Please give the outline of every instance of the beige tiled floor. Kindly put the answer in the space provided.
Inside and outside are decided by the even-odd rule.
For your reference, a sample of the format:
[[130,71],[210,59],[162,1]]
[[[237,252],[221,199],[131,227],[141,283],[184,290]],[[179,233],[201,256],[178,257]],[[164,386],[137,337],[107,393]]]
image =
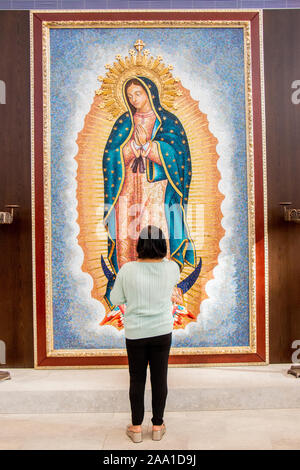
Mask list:
[[125,434],[125,427],[130,421],[130,415],[126,413],[84,413],[56,414],[0,414],[0,449],[103,449],[107,450],[122,449],[154,449],[263,449],[300,449],[300,409],[292,410],[284,410],[257,410],[178,412],[171,412],[165,413],[167,432],[161,441],[155,442],[151,440],[151,414],[146,411],[143,426],[144,437],[142,443],[134,444]]

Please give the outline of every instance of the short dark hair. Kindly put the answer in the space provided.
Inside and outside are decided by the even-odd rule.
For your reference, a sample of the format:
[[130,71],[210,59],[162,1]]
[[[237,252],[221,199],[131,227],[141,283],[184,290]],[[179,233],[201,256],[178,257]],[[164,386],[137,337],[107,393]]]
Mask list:
[[137,246],[138,259],[148,258],[152,259],[161,258],[165,257],[167,253],[167,246],[165,237],[162,231],[159,227],[152,225],[148,225],[141,230],[138,241]]

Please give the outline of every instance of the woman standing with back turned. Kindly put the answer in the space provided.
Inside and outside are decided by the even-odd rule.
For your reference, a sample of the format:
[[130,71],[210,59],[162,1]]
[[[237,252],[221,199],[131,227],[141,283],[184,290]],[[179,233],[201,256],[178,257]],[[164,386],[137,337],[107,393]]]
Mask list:
[[163,418],[168,389],[167,383],[168,360],[172,339],[173,322],[172,307],[172,294],[174,287],[180,280],[180,270],[178,264],[174,261],[166,258],[167,250],[166,239],[161,229],[151,224],[141,230],[137,245],[138,260],[124,263],[117,275],[110,297],[113,304],[126,304],[124,319],[125,336],[130,378],[130,387],[129,394],[132,418],[132,425],[127,426],[126,434],[135,442],[142,442],[142,436],[141,426],[144,416],[144,396],[148,362],[149,362],[152,393],[152,439],[157,441],[161,439],[166,430]]

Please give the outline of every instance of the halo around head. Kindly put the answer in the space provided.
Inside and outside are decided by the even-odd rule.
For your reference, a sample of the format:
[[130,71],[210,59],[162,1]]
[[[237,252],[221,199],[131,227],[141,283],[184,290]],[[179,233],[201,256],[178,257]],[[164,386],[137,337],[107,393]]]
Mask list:
[[174,68],[172,65],[166,66],[163,64],[161,56],[154,57],[150,56],[150,51],[144,48],[145,44],[139,38],[134,45],[135,49],[131,49],[128,56],[124,58],[120,55],[116,56],[117,61],[112,64],[106,64],[105,67],[108,71],[104,77],[100,76],[97,78],[102,84],[100,88],[95,91],[96,95],[101,95],[102,101],[99,106],[106,109],[110,120],[117,117],[127,110],[123,99],[122,92],[123,85],[125,81],[132,77],[141,76],[147,77],[153,81],[157,87],[159,93],[162,106],[168,109],[176,109],[175,99],[183,93],[177,89],[179,81],[179,79],[173,77],[170,71]]

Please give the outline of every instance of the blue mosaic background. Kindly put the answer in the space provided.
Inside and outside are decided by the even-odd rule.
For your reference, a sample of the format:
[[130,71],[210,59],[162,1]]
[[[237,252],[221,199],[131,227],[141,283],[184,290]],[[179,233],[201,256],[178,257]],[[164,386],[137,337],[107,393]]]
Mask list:
[[172,9],[181,9],[200,8],[198,9],[233,8],[300,8],[300,0],[215,0],[211,1],[199,0],[0,0],[0,9],[81,9]]
[[[162,55],[165,63],[174,64],[174,76],[179,76],[184,86],[190,90],[194,99],[199,99],[201,112],[207,112],[211,130],[220,142],[217,148],[220,158],[218,163],[223,179],[220,183],[220,189],[226,196],[226,205],[222,209],[224,216],[222,223],[227,232],[220,244],[222,251],[219,257],[218,272],[208,288],[209,298],[202,303],[198,322],[190,324],[187,331],[175,330],[172,347],[248,346],[249,342],[248,246],[246,164],[243,53],[243,30],[236,28],[204,28],[179,30],[139,29],[138,34],[152,53]],[[54,349],[83,348],[125,348],[124,331],[118,332],[114,327],[99,327],[104,310],[101,304],[90,296],[92,285],[90,275],[81,272],[82,252],[78,246],[76,237],[78,233],[76,205],[76,166],[73,159],[77,152],[76,138],[83,125],[83,120],[90,107],[97,84],[97,75],[105,73],[104,64],[112,61],[117,53],[126,54],[138,36],[135,29],[52,29],[51,34],[51,96],[52,220],[52,256]],[[180,41],[181,53],[174,55],[174,45]],[[207,101],[208,91],[211,98]]]

